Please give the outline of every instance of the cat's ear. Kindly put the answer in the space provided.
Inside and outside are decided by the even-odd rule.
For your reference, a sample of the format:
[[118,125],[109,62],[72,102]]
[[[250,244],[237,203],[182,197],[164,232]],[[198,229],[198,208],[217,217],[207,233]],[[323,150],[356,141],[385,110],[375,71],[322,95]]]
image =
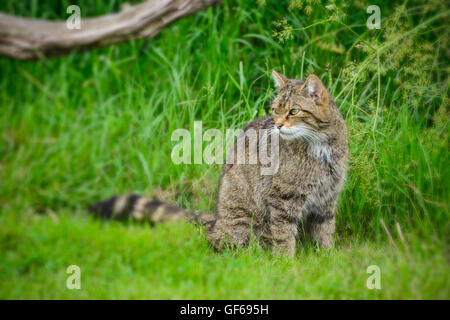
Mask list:
[[317,105],[323,105],[328,104],[329,100],[329,98],[328,93],[325,87],[321,81],[316,75],[312,74],[308,76],[308,77],[305,81],[301,89],[304,94],[305,94],[314,100]]
[[272,79],[273,77],[275,87],[278,88],[282,87],[288,83],[289,79],[285,76],[281,74],[275,70],[273,70],[272,73]]

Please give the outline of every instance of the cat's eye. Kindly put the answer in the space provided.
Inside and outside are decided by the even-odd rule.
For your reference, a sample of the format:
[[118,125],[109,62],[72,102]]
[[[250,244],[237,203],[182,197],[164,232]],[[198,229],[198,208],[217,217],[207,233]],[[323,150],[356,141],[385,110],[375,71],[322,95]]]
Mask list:
[[296,108],[292,109],[291,109],[289,113],[291,115],[295,115],[299,113],[300,109]]
[[275,109],[277,108],[273,108],[272,110],[274,114],[279,114],[277,110]]

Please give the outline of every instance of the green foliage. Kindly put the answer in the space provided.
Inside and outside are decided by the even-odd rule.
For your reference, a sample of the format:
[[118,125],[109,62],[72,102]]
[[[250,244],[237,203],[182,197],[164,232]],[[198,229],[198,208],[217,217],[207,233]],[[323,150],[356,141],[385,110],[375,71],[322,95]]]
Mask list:
[[[388,1],[381,1],[381,30],[368,30],[366,26],[368,1],[265,1],[255,4],[248,1],[231,1],[177,22],[166,29],[155,39],[134,41],[116,46],[39,62],[0,61],[0,241],[1,262],[0,297],[65,298],[89,297],[208,298],[448,298],[445,241],[449,230],[448,31],[446,27],[449,11],[443,1],[408,1],[400,6]],[[85,209],[88,204],[118,193],[163,194],[168,199],[188,208],[212,211],[220,167],[207,165],[174,165],[170,158],[172,148],[171,133],[178,128],[192,129],[194,120],[202,120],[204,128],[240,128],[256,117],[265,116],[274,92],[270,77],[273,68],[291,77],[304,78],[310,73],[316,73],[329,88],[348,123],[351,157],[348,178],[340,203],[338,217],[338,251],[326,259],[308,248],[300,249],[297,260],[283,264],[263,252],[248,251],[222,255],[214,254],[191,227],[170,225],[149,229],[145,226],[112,224],[104,225],[88,218]],[[19,15],[52,19],[65,18],[68,2],[38,1],[23,2],[9,0],[0,2],[0,10]],[[78,293],[64,290],[65,268],[74,258],[88,268],[92,268],[91,289]],[[377,293],[364,288],[365,267],[378,262],[383,265],[391,287]],[[80,5],[82,16],[93,16],[120,9],[122,1],[80,1],[69,3]],[[397,248],[391,246],[379,218],[386,222]],[[404,235],[404,240],[395,228],[397,222]],[[61,223],[53,223],[52,217],[61,216]]]

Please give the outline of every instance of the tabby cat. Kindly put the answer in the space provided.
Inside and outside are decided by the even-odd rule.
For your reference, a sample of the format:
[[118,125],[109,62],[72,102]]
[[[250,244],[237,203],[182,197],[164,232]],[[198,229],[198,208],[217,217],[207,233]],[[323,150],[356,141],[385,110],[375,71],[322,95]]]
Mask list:
[[91,206],[90,211],[102,217],[120,219],[129,218],[157,223],[172,220],[185,220],[197,223],[201,222],[210,241],[216,249],[222,249],[226,246],[247,246],[253,237],[263,246],[272,248],[275,253],[284,253],[290,256],[294,255],[297,237],[308,237],[317,243],[322,248],[332,248],[335,228],[335,212],[339,194],[342,190],[347,168],[348,153],[346,124],[330,94],[317,76],[311,74],[304,82],[289,78],[273,70],[272,75],[278,91],[272,103],[273,116],[254,120],[245,127],[243,131],[266,129],[270,130],[271,134],[279,134],[279,168],[273,175],[260,175],[261,164],[225,164],[222,169],[217,195],[215,214],[191,212],[167,204],[158,200],[152,200],[137,195],[117,196]]

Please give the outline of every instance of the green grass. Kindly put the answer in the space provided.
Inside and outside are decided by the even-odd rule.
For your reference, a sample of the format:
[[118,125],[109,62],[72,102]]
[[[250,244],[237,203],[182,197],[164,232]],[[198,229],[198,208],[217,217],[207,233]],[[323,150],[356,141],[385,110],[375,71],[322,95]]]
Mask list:
[[[186,223],[162,225],[152,228],[132,224],[126,225],[115,222],[104,223],[87,218],[84,214],[60,213],[57,218],[37,216],[1,218],[2,248],[2,281],[0,298],[69,299],[144,299],[337,299],[349,299],[448,298],[450,281],[446,264],[439,245],[423,246],[418,239],[411,240],[414,250],[410,256],[387,245],[350,241],[340,244],[339,249],[329,253],[318,253],[309,246],[302,248],[295,258],[275,258],[269,252],[256,248],[218,254],[209,248],[203,235]],[[67,277],[66,268],[74,264],[81,267],[81,290],[70,290],[65,287]],[[365,271],[369,265],[379,265],[381,272],[381,290],[367,290],[366,283],[369,274]]]
[[[0,59],[0,298],[266,298],[271,299],[328,298],[352,299],[363,298],[450,298],[448,239],[449,218],[448,43],[448,31],[444,25],[449,12],[444,3],[408,1],[403,11],[387,1],[379,3],[382,14],[382,30],[369,30],[365,27],[367,2],[356,2],[347,7],[337,1],[337,19],[315,24],[328,18],[328,10],[316,3],[310,15],[298,8],[288,9],[288,2],[268,1],[263,7],[244,1],[226,1],[223,6],[210,9],[179,21],[167,28],[155,39],[130,42],[116,46],[39,62],[22,62]],[[336,249],[328,254],[318,253],[309,244],[301,245],[294,259],[273,258],[269,252],[253,249],[217,254],[209,246],[199,230],[185,224],[150,227],[142,225],[98,222],[87,215],[86,205],[112,195],[133,192],[149,195],[156,194],[187,208],[212,211],[220,169],[218,165],[175,165],[170,157],[174,142],[169,141],[171,133],[178,128],[192,129],[194,120],[202,120],[204,128],[241,128],[254,118],[266,115],[273,93],[270,71],[274,68],[292,77],[304,78],[310,73],[316,73],[330,89],[347,121],[351,154],[348,178],[339,204]],[[31,1],[30,7],[23,7],[20,2],[10,0],[0,3],[0,10],[25,16],[59,18],[66,17],[64,3],[55,6],[52,1]],[[78,1],[85,15],[96,15],[118,9],[121,1]],[[80,265],[82,272],[82,291],[65,289],[66,269],[71,264]],[[381,290],[368,290],[365,285],[368,265],[378,265],[381,270]],[[291,39],[280,43],[271,35],[279,19],[285,19],[294,31],[282,30]],[[386,222],[392,241],[381,224],[380,217]],[[340,9],[348,14],[343,20]]]

